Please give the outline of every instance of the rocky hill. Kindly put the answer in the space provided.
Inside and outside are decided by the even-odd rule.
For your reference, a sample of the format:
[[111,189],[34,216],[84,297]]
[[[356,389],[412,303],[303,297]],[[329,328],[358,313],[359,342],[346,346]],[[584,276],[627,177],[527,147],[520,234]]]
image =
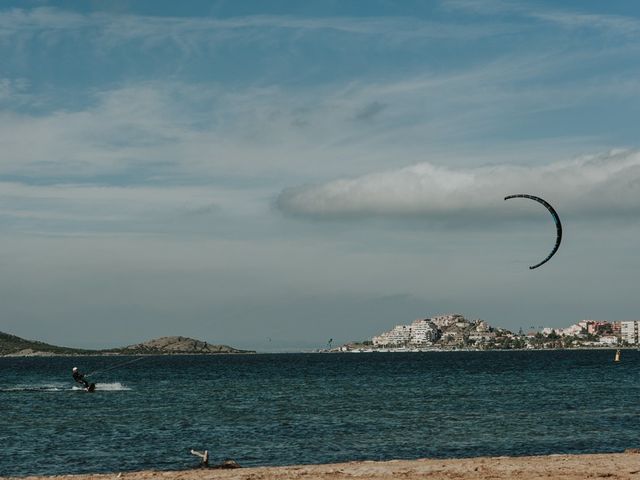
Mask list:
[[170,336],[155,339],[142,343],[125,347],[119,350],[123,353],[150,354],[204,354],[227,353],[250,353],[246,351],[236,349],[226,345],[217,345],[186,337],[178,336]]
[[125,347],[101,350],[94,350],[63,347],[49,344],[43,342],[28,340],[12,335],[0,332],[0,356],[41,356],[64,355],[78,355],[125,354],[129,355],[146,354],[206,354],[229,353],[255,353],[251,351],[239,350],[226,345],[217,345],[185,337],[163,337],[138,344]]

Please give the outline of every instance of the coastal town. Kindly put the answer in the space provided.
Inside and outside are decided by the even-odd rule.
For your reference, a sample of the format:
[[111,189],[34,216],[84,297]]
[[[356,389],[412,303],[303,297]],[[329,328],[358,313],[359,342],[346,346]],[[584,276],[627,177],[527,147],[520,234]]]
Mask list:
[[366,341],[349,343],[332,350],[346,352],[367,352],[465,350],[549,349],[631,347],[639,345],[639,330],[640,320],[614,321],[583,320],[565,328],[533,327],[526,333],[521,329],[516,333],[503,328],[493,326],[481,319],[470,320],[459,314],[447,314],[427,318],[417,319],[409,324],[401,324]]

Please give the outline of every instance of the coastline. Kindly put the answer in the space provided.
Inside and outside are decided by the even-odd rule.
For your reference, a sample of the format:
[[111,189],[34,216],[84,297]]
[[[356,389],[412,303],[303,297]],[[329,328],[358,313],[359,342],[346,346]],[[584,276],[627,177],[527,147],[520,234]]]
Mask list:
[[[391,349],[347,350],[343,351],[329,350],[318,351],[309,353],[401,353],[413,353],[468,352],[527,352],[550,351],[583,351],[640,350],[637,346],[580,346],[578,347],[538,348],[511,348],[507,349],[501,348],[452,348],[426,349]],[[299,352],[302,353],[307,353],[309,352]]]
[[241,352],[219,352],[213,353],[209,352],[205,353],[156,353],[108,353],[84,353],[80,354],[70,353],[39,352],[27,353],[22,353],[18,352],[4,355],[0,355],[0,358],[23,358],[46,357],[58,357],[62,358],[75,357],[144,357],[167,356],[202,356],[243,355],[255,355],[261,352],[249,351],[243,351]]
[[200,468],[178,471],[142,471],[118,473],[17,477],[0,477],[5,479],[18,478],[25,480],[106,480],[114,479],[137,480],[160,479],[201,480],[217,479],[248,480],[350,479],[354,478],[388,480],[400,478],[414,480],[427,478],[471,480],[519,479],[523,480],[546,479],[581,480],[588,478],[601,478],[633,480],[640,480],[640,449],[629,449],[623,453],[619,453],[509,457],[485,457],[454,459],[431,459],[376,461],[357,461],[342,463],[311,465],[298,465],[278,467],[258,467],[231,469]]
[[598,347],[549,348],[501,349],[467,349],[463,348],[439,349],[423,349],[405,350],[399,349],[369,350],[350,350],[346,351],[328,350],[307,350],[278,352],[262,351],[214,352],[199,353],[195,352],[152,352],[140,353],[116,352],[68,353],[61,353],[37,351],[31,352],[18,352],[0,355],[1,358],[66,357],[122,357],[139,356],[143,357],[166,356],[215,356],[230,355],[234,356],[245,355],[304,354],[340,354],[401,353],[445,353],[476,352],[537,352],[560,351],[589,351],[640,350],[637,346]]

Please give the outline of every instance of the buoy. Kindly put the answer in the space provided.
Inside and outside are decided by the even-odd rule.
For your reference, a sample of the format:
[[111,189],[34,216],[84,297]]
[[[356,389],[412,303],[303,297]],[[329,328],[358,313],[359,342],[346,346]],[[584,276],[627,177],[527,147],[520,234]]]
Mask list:
[[617,350],[615,354],[614,362],[619,362],[620,360],[620,356],[621,354],[620,350]]

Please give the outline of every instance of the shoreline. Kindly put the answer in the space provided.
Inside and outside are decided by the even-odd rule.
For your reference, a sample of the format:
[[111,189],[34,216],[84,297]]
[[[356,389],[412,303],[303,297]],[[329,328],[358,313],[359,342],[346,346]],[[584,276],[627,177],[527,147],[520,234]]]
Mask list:
[[507,457],[482,457],[455,459],[430,459],[375,461],[355,461],[342,463],[269,467],[255,467],[231,469],[199,468],[177,471],[141,471],[86,474],[14,477],[0,477],[6,479],[37,480],[104,480],[116,479],[135,480],[160,479],[201,480],[219,479],[238,480],[293,480],[328,479],[337,480],[358,478],[362,479],[387,480],[400,478],[411,480],[430,478],[440,478],[465,480],[512,479],[528,480],[547,479],[580,480],[587,478],[601,478],[635,480],[640,479],[640,449],[633,448],[621,453],[587,454],[556,454],[541,456]]
[[64,358],[73,357],[130,357],[135,356],[143,357],[166,356],[217,356],[230,355],[234,356],[247,355],[311,354],[384,354],[389,353],[393,354],[400,353],[458,353],[481,352],[537,352],[560,351],[583,351],[640,350],[637,346],[626,346],[624,347],[586,347],[564,348],[536,349],[435,349],[413,350],[383,350],[359,351],[355,350],[349,351],[298,351],[276,352],[247,351],[241,352],[183,353],[83,353],[79,354],[69,353],[40,352],[24,353],[13,353],[0,355],[0,359],[5,358],[35,358],[58,357]]
[[438,349],[394,350],[369,350],[359,351],[355,350],[338,352],[330,351],[322,351],[316,353],[352,353],[356,354],[379,353],[425,353],[480,352],[536,352],[559,351],[599,351],[632,350],[640,350],[637,346],[581,346],[583,347],[560,348],[541,348],[497,349]]
[[61,354],[49,352],[37,352],[25,354],[12,353],[10,354],[0,355],[0,358],[35,358],[58,357],[62,358],[77,357],[143,357],[166,356],[210,356],[233,355],[255,355],[260,352],[247,352],[227,352],[205,353],[98,353],[76,354]]

